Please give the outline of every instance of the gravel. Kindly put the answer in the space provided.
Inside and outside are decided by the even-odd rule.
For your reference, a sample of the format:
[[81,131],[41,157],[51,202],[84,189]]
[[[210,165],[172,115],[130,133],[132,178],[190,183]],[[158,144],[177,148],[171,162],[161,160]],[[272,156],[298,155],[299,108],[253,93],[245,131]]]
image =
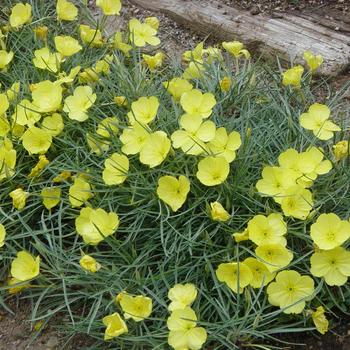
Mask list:
[[247,10],[250,10],[252,14],[267,13],[272,13],[276,11],[280,11],[284,12],[289,11],[306,11],[324,8],[335,10],[346,14],[350,12],[350,0],[221,0],[222,3],[231,6],[237,6]]

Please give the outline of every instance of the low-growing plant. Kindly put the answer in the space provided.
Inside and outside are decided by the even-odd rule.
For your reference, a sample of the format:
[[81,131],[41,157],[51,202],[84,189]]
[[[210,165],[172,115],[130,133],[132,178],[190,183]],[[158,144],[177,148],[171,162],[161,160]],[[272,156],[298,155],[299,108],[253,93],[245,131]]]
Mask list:
[[258,60],[253,61],[241,42],[222,42],[223,50],[200,43],[191,51],[184,52],[182,63],[176,63],[163,52],[157,34],[159,23],[154,16],[141,21],[133,18],[124,30],[108,34],[104,27],[108,16],[119,15],[120,0],[96,0],[103,15],[96,23],[85,4],[59,0],[54,5],[38,0],[23,4],[6,0],[1,10],[2,30],[0,34],[0,213],[1,305],[7,310],[7,301],[14,296],[32,305],[31,321],[42,328],[55,315],[61,315],[60,327],[67,336],[67,343],[78,333],[89,334],[92,349],[237,349],[244,347],[262,349],[277,348],[264,344],[278,335],[317,329],[323,335],[331,325],[325,315],[326,311],[334,319],[349,307],[350,253],[347,249],[350,235],[349,148],[349,110],[342,100],[344,89],[335,93],[323,79],[313,79],[323,58],[308,51],[304,54],[309,70],[298,64],[280,74]]

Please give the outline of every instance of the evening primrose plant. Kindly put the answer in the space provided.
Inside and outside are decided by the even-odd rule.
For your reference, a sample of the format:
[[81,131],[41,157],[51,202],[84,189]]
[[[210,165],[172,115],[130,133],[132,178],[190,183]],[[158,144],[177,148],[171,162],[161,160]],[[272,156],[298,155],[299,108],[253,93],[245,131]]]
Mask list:
[[332,315],[339,315],[349,308],[350,290],[347,282],[350,275],[349,110],[341,98],[346,88],[336,93],[330,89],[327,98],[320,98],[318,92],[328,84],[313,77],[322,60],[315,51],[304,54],[308,69],[298,66],[276,72],[258,61],[254,62],[244,44],[237,41],[227,42],[211,47],[202,42],[184,53],[181,62],[173,63],[164,55],[158,33],[163,28],[156,18],[134,19],[114,33],[105,32],[106,17],[118,15],[122,6],[119,0],[95,1],[103,16],[96,23],[84,2],[61,0],[48,5],[40,1],[21,3],[6,0],[1,10],[0,59],[0,213],[1,305],[7,310],[10,298],[16,297],[21,302],[30,301],[32,308],[31,321],[47,323],[54,315],[63,315],[62,329],[67,343],[78,333],[89,335],[88,349],[209,349],[270,348],[263,343],[278,334],[316,330],[322,335],[337,324]]

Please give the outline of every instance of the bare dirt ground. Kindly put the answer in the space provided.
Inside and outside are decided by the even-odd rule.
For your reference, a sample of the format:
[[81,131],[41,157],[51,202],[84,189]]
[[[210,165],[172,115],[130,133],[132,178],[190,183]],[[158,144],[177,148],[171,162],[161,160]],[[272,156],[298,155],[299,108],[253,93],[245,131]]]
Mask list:
[[31,313],[31,309],[29,304],[22,300],[18,303],[16,297],[14,297],[8,306],[14,314],[12,314],[0,308],[0,350],[73,350],[84,349],[89,343],[85,336],[84,337],[77,335],[72,343],[66,347],[62,346],[65,342],[62,334],[61,334],[53,327],[56,325],[62,323],[62,318],[57,317],[51,320],[48,325],[43,324],[40,329],[39,323],[32,323],[29,321]]
[[[69,346],[64,346],[63,336],[55,330],[55,326],[63,321],[58,318],[54,319],[46,326],[36,331],[28,320],[30,316],[30,306],[22,301],[18,306],[15,297],[10,305],[13,315],[0,308],[0,350],[78,350],[87,348],[90,342],[87,336],[77,335]],[[277,12],[296,12],[306,14],[311,11],[323,11],[331,22],[334,17],[337,24],[337,18],[349,18],[350,12],[350,0],[228,0],[222,0],[223,4],[240,7],[249,11],[254,15],[265,13],[272,16]],[[163,43],[162,49],[171,57],[179,58],[182,52],[193,47],[200,41],[206,38],[191,31],[187,28],[179,25],[171,19],[159,13],[153,13],[137,7],[124,0],[121,17],[109,23],[111,30],[124,25],[132,17],[144,18],[150,16],[157,16],[161,21],[160,36]],[[282,339],[291,343],[307,344],[305,347],[301,345],[293,346],[285,346],[285,349],[326,350],[350,350],[350,319],[339,319],[337,328],[321,338],[314,335],[297,335]],[[332,81],[332,85],[337,89],[350,80],[350,70]],[[212,38],[208,38],[210,44],[216,41]],[[350,89],[347,94],[350,100]],[[91,1],[92,6],[95,1]]]
[[350,4],[348,0],[222,0],[223,3],[230,6],[238,6],[244,9],[249,10],[253,12],[257,12],[257,11],[271,14],[275,11],[304,11],[313,10],[317,9],[324,8],[341,11],[345,14],[350,10]]

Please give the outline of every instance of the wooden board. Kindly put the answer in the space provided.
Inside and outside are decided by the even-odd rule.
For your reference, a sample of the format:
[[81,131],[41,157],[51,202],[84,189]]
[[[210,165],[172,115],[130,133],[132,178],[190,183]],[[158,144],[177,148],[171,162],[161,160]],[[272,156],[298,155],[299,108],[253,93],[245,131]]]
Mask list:
[[261,52],[264,56],[279,55],[282,59],[302,64],[302,53],[309,49],[315,54],[321,54],[324,58],[324,63],[320,69],[320,74],[334,76],[340,73],[350,65],[350,35],[332,30],[315,22],[315,17],[311,20],[290,14],[286,15],[282,18],[272,18],[265,15],[252,16],[249,12],[226,6],[214,0],[207,0],[199,2],[195,0],[129,0],[134,4],[149,10],[161,12],[181,23],[207,35],[211,35],[220,40],[238,40],[244,42],[250,50]]

